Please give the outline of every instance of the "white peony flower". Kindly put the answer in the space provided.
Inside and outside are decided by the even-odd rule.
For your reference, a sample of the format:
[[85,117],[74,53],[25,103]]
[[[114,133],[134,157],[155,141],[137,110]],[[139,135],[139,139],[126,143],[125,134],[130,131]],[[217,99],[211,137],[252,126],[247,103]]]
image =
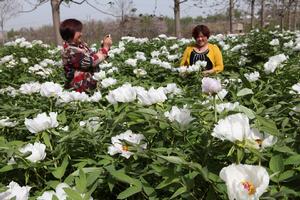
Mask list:
[[29,83],[26,83],[21,85],[19,91],[21,92],[19,93],[25,94],[29,94],[36,93],[40,92],[41,84],[37,82],[33,82]]
[[292,89],[297,93],[295,94],[300,94],[300,83],[296,83],[298,84],[294,84],[292,87]]
[[123,102],[123,103],[127,102],[131,102],[135,100],[136,98],[136,91],[134,87],[133,87],[129,84],[125,84],[120,87],[115,89],[115,90],[109,92],[109,93],[106,97],[106,98],[111,104],[115,104],[118,102]]
[[183,91],[179,88],[177,86],[175,83],[169,83],[164,89],[165,94],[167,94],[171,93],[175,95],[181,94],[182,92]]
[[16,121],[10,121],[12,120],[8,117],[5,118],[0,120],[0,127],[14,127],[18,124],[17,123]]
[[108,152],[110,155],[114,155],[120,153],[121,155],[122,156],[128,159],[130,156],[134,154],[133,152],[129,151],[129,148],[132,147],[138,148],[139,147],[142,151],[142,149],[146,149],[147,145],[147,143],[143,143],[142,145],[142,141],[146,138],[141,134],[133,134],[131,130],[127,130],[127,131],[119,135],[112,137],[111,140],[112,145],[108,147]]
[[164,92],[164,89],[162,88],[155,89],[152,87],[147,91],[142,87],[135,87],[136,92],[138,101],[143,105],[151,105],[156,103],[160,103],[164,102],[167,98]]
[[287,48],[293,48],[294,44],[293,40],[291,40],[288,42],[283,44],[284,47]]
[[94,73],[93,78],[93,79],[98,81],[106,78],[106,72],[102,70],[100,72]]
[[109,87],[116,84],[117,82],[117,80],[113,78],[109,77],[110,78],[106,78],[101,81],[101,85],[105,88]]
[[142,77],[146,75],[147,73],[144,69],[140,68],[138,69],[134,69],[133,71],[134,75],[135,73],[137,77]]
[[269,176],[266,170],[262,166],[244,165],[240,164],[240,165],[233,164],[223,168],[220,173],[220,178],[226,182],[228,196],[230,200],[258,200],[261,195],[265,192],[268,186],[269,182]]
[[258,80],[260,76],[259,72],[255,71],[256,72],[253,72],[249,74],[244,74],[244,75],[249,82],[253,82]]
[[31,155],[25,158],[28,160],[35,163],[42,160],[46,157],[46,151],[45,153],[46,146],[43,144],[39,142],[35,142],[32,146],[32,144],[28,144],[24,147],[22,147],[19,151],[24,154],[30,152],[31,152]]
[[179,48],[178,44],[174,44],[174,45],[170,47],[170,50],[174,50]]
[[225,89],[223,89],[219,91],[216,96],[221,100],[223,100],[226,96],[228,93],[229,92]]
[[238,141],[242,141],[250,137],[250,128],[249,121],[248,117],[244,114],[239,113],[237,114],[230,115],[223,119],[219,120],[217,124],[214,128],[213,131],[212,136],[216,137],[222,140],[228,140],[232,142]]
[[[37,200],[52,200],[52,199],[55,194],[55,192],[53,191],[45,191],[42,195],[42,196],[37,197]],[[60,198],[59,200],[61,200]]]
[[256,149],[263,149],[270,146],[274,145],[277,141],[277,137],[270,135],[266,133],[263,134],[259,132],[256,128],[252,128],[250,133],[250,137],[252,141],[253,147]]
[[46,191],[41,195],[43,196],[38,197],[37,200],[52,200],[52,199],[54,196],[58,198],[58,200],[66,200],[66,199],[68,196],[64,190],[64,188],[69,188],[71,187],[67,184],[65,183],[61,183],[57,185],[56,188],[55,192],[53,191]]
[[229,103],[225,103],[217,104],[216,107],[217,112],[220,113],[224,111],[231,111],[238,107],[239,106],[239,102],[232,103],[228,102]]
[[90,98],[89,96],[89,101],[92,102],[98,102],[102,99],[102,95],[100,91],[99,92],[95,92]]
[[151,57],[153,58],[157,58],[160,54],[160,52],[158,51],[155,51],[151,52]]
[[65,91],[61,93],[60,92],[59,97],[57,101],[59,103],[68,103],[74,101],[79,101],[84,102],[89,100],[89,96],[84,92],[78,92],[74,91],[68,92],[69,91]]
[[215,94],[222,90],[221,82],[219,80],[211,78],[205,77],[202,80],[202,92],[210,95],[213,94]]
[[57,113],[55,112],[50,112],[48,117],[46,113],[38,114],[36,118],[30,119],[25,118],[25,125],[30,132],[33,133],[37,133],[45,130],[50,128],[54,128],[58,126],[59,125],[57,121]]
[[272,42],[271,40],[269,44],[272,46],[278,46],[280,43],[278,39],[273,39]]
[[128,65],[132,65],[130,66],[136,67],[137,63],[137,59],[128,59],[124,62]]
[[298,112],[299,114],[300,110],[300,104],[296,106],[291,109],[295,112]]
[[169,61],[173,61],[179,58],[180,57],[176,54],[174,55],[168,55],[167,58]]
[[41,96],[51,97],[52,96],[56,97],[60,95],[62,93],[63,89],[61,85],[51,82],[46,82],[42,84],[41,85],[40,92]]
[[269,58],[268,63],[267,61],[264,65],[264,69],[265,73],[270,74],[268,73],[273,73],[277,67],[279,67],[282,63],[288,59],[288,57],[283,54],[278,54],[280,55],[276,55]]
[[137,60],[146,61],[147,60],[145,56],[144,52],[136,52],[136,58]]
[[20,59],[22,63],[27,64],[29,62],[27,58],[21,57]]
[[0,193],[0,199],[3,200],[10,200],[14,198],[16,199],[14,200],[27,200],[29,197],[29,192],[31,188],[32,187],[26,186],[22,186],[24,187],[19,186],[19,184],[13,181],[12,180],[8,186],[7,186],[8,188],[9,189],[4,192]]
[[186,126],[187,125],[194,119],[190,114],[190,110],[187,109],[185,105],[183,108],[179,108],[176,106],[172,106],[172,108],[170,112],[168,111],[164,113],[165,117],[166,117],[172,122],[176,121],[177,122],[182,126]]

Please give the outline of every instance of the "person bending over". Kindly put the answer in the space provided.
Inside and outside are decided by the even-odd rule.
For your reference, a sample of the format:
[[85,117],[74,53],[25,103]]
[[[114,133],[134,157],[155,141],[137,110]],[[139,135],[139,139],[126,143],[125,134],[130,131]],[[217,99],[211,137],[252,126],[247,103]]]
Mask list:
[[75,19],[65,19],[60,25],[60,35],[64,41],[63,45],[62,58],[66,80],[65,85],[65,89],[74,90],[78,92],[89,92],[96,88],[97,82],[92,78],[95,72],[99,71],[99,63],[103,61],[107,58],[109,50],[112,44],[112,40],[110,35],[106,36],[103,40],[102,48],[95,52],[90,49],[87,44],[82,41],[82,31],[83,25],[79,20]]
[[198,25],[192,30],[192,35],[195,40],[195,44],[187,46],[184,52],[182,59],[180,63],[180,66],[187,66],[193,65],[198,61],[205,61],[207,62],[206,66],[203,70],[203,75],[215,74],[216,73],[222,72],[224,68],[222,56],[221,52],[218,46],[213,44],[208,43],[208,39],[210,35],[210,31],[208,27],[204,25]]

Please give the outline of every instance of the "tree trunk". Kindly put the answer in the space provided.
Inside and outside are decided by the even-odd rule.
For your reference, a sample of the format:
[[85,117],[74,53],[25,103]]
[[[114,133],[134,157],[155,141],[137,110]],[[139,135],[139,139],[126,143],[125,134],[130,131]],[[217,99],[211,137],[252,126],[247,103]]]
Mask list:
[[265,9],[264,10],[265,5],[265,0],[261,0],[261,11],[260,22],[261,28],[264,28],[265,22],[264,16],[265,14],[264,15]]
[[4,44],[5,42],[5,38],[4,27],[4,23],[2,20],[0,24],[1,28],[1,33],[2,35],[1,44]]
[[58,45],[62,45],[62,39],[60,35],[59,29],[60,23],[60,0],[51,0],[52,13],[53,25],[55,37],[56,44]]
[[234,8],[233,4],[233,0],[230,0],[229,3],[229,32],[232,33],[233,33],[233,8],[234,10],[233,6]]
[[293,3],[293,0],[289,0],[287,10],[287,29],[290,30],[291,30],[291,16],[292,18],[291,11],[291,7]]
[[255,0],[251,0],[251,29],[255,28],[254,27],[254,8]]
[[298,0],[296,0],[295,2],[294,13],[293,19],[294,17],[293,22],[293,30],[296,31],[297,29],[297,15],[298,9],[297,11],[298,4]]
[[175,33],[176,37],[180,38],[181,37],[180,20],[180,0],[174,0],[174,11],[175,27]]
[[280,27],[281,33],[284,29],[284,0],[281,0],[280,2],[280,6],[279,4],[280,8],[279,11],[280,23]]

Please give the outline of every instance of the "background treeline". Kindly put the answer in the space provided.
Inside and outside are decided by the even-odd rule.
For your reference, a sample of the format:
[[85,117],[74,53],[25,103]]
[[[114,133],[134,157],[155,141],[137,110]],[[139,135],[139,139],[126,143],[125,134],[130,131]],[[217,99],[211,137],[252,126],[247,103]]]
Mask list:
[[[119,20],[102,21],[90,20],[83,21],[84,25],[84,38],[87,43],[91,43],[98,42],[104,35],[109,33],[113,36],[114,40],[117,40],[124,36],[144,37],[153,38],[160,34],[165,34],[170,36],[175,35],[174,26],[174,19],[169,17],[159,17],[148,15],[141,15],[137,16],[126,17],[123,21]],[[227,14],[217,14],[206,17],[202,17],[200,16],[195,18],[189,17],[180,18],[181,26],[181,31],[182,37],[189,38],[191,37],[191,31],[194,26],[198,24],[205,24],[209,26],[213,34],[224,33],[229,33]],[[50,44],[54,42],[54,33],[52,25],[48,25],[37,28],[22,28],[19,30],[11,30],[7,32],[7,41],[18,37],[25,37],[28,41],[39,39]],[[250,20],[242,19],[242,12],[236,12],[236,21],[243,25],[243,32],[247,32],[251,29]],[[275,20],[267,25],[268,26],[273,27],[277,25]],[[296,27],[300,27],[298,23]]]

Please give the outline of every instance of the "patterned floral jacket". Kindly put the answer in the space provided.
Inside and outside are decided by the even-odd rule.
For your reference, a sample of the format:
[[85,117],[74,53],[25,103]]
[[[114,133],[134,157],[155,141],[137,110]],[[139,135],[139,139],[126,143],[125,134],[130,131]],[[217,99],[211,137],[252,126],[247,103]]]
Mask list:
[[78,45],[73,43],[69,43],[65,42],[63,46],[62,58],[63,62],[66,79],[65,85],[65,89],[70,89],[74,90],[78,92],[88,92],[91,90],[96,88],[97,82],[92,78],[95,72],[99,71],[98,64],[106,58],[104,56],[100,58],[88,47],[86,43],[82,43]]

